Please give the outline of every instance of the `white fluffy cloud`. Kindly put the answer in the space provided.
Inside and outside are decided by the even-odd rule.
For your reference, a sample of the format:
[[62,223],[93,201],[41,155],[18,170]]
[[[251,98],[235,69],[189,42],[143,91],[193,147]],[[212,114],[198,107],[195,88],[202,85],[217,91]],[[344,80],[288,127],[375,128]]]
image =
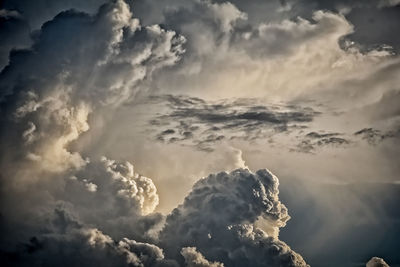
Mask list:
[[[100,229],[105,230],[114,237],[122,238],[124,235],[133,236],[151,236],[151,228],[162,222],[162,217],[158,214],[153,214],[154,210],[159,202],[159,198],[156,187],[151,179],[143,176],[135,172],[132,164],[128,162],[120,163],[103,157],[101,160],[91,162],[70,177],[66,177],[63,186],[64,193],[59,193],[56,197],[72,206],[71,208],[79,219],[86,224],[93,225]],[[132,224],[138,225],[132,228]]]

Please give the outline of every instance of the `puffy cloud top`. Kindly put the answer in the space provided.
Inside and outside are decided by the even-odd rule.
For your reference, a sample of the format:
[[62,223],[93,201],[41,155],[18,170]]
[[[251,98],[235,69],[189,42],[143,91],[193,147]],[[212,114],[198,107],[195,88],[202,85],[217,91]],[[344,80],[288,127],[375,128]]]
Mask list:
[[2,117],[0,122],[5,125],[0,132],[2,139],[2,146],[6,147],[19,144],[3,157],[9,173],[7,177],[16,176],[25,182],[37,180],[31,174],[27,177],[20,173],[16,175],[13,171],[21,169],[20,163],[28,164],[31,171],[61,172],[73,168],[79,168],[87,164],[79,153],[68,151],[67,146],[84,132],[89,130],[89,115],[98,113],[132,99],[145,88],[146,81],[151,80],[153,72],[163,67],[172,65],[177,62],[184,51],[185,38],[172,31],[164,30],[158,24],[142,27],[137,19],[133,17],[129,6],[122,0],[117,0],[101,6],[97,14],[92,15],[72,10],[62,12],[53,19],[47,22],[34,35],[34,43],[29,49],[11,51],[9,63],[0,74],[0,97]]
[[373,257],[367,262],[366,267],[389,267],[389,265],[381,258],[377,257]]
[[[125,211],[126,215],[130,211],[136,213],[136,209],[139,214],[146,215],[154,211],[159,201],[156,187],[151,179],[134,172],[134,168],[132,164],[128,162],[120,163],[103,157],[99,163],[90,164],[82,171],[77,174],[80,179],[91,186],[87,189],[96,188],[96,190],[87,190],[90,191],[96,191],[105,198],[103,201],[108,202],[112,202],[111,206],[115,205],[116,206],[120,206],[121,211]],[[117,205],[115,202],[118,198],[120,200]]]
[[186,247],[181,250],[182,255],[185,259],[185,263],[186,263],[188,267],[221,267],[225,266],[221,263],[215,262],[210,262],[206,259],[205,259],[203,255],[197,251],[195,247]]
[[[230,266],[274,266],[307,266],[301,256],[294,252],[284,243],[278,240],[276,233],[279,228],[285,225],[289,217],[287,209],[278,199],[278,178],[266,169],[253,173],[246,169],[238,169],[229,173],[224,172],[213,174],[197,182],[190,193],[185,199],[183,204],[178,207],[167,217],[166,224],[160,235],[161,243],[165,245],[167,255],[177,258],[177,248],[184,246],[194,246],[208,259],[218,261]],[[269,228],[264,231],[255,226],[256,220],[265,220]]]

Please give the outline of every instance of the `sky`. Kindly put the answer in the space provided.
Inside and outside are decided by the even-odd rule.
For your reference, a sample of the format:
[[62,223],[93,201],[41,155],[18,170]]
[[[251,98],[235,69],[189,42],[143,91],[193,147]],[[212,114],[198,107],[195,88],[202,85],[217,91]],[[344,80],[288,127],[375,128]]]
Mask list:
[[212,267],[249,266],[400,267],[400,164],[400,56],[400,1],[396,0],[89,0],[5,0],[0,2],[0,259],[2,266],[164,266]]

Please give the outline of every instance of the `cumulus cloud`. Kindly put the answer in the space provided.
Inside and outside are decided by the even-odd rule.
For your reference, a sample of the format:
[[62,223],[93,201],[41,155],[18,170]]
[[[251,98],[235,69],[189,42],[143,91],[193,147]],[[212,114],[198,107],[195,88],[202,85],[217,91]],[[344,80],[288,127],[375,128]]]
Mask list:
[[[71,205],[73,210],[82,222],[92,225],[105,231],[115,237],[121,238],[125,236],[150,238],[153,236],[151,229],[162,223],[162,215],[153,213],[159,202],[159,198],[156,187],[152,180],[135,172],[132,164],[128,162],[117,162],[104,157],[100,160],[90,162],[83,168],[70,177],[65,177],[64,191],[58,194],[58,199],[62,200]],[[137,224],[133,228],[132,224]]]
[[[265,139],[276,133],[290,134],[295,128],[305,141],[305,147],[348,144],[347,139],[336,132],[302,132],[317,116],[316,109],[297,105],[302,97],[328,98],[340,106],[361,106],[372,103],[371,110],[377,110],[376,119],[397,118],[398,108],[385,109],[397,98],[398,61],[393,48],[382,44],[366,48],[348,38],[356,28],[348,19],[350,10],[372,6],[383,10],[398,5],[398,1],[379,1],[373,4],[354,1],[350,7],[340,6],[342,1],[334,1],[340,12],[315,8],[299,10],[293,1],[278,1],[274,4],[261,2],[196,0],[138,1],[126,2],[122,0],[111,1],[97,8],[103,1],[38,1],[15,0],[7,2],[0,11],[1,34],[0,55],[0,125],[1,209],[0,224],[2,232],[0,255],[11,266],[97,265],[124,266],[307,266],[302,257],[279,239],[279,231],[290,218],[287,209],[279,200],[278,179],[266,169],[252,174],[242,156],[243,149],[222,142],[237,138],[249,143],[256,139]],[[120,151],[111,145],[112,157],[97,158],[92,150],[80,142],[83,135],[90,140],[94,122],[101,122],[104,131],[114,131],[109,121],[125,125],[128,121],[113,116],[114,112],[133,106],[149,90],[169,94],[158,97],[168,102],[170,112],[160,113],[151,123],[157,130],[152,133],[159,141],[194,145],[202,151],[216,152],[205,160],[197,163],[198,157],[170,154],[166,169],[192,161],[196,167],[180,166],[164,175],[183,177],[191,183],[196,175],[186,179],[187,169],[203,168],[209,170],[243,168],[227,173],[213,174],[197,182],[182,204],[167,216],[154,212],[160,200],[155,181],[138,173],[130,162],[121,160]],[[274,100],[285,99],[286,103],[271,106],[253,101],[261,96]],[[373,130],[362,130],[354,135],[368,140],[369,136],[387,136]],[[209,101],[212,97],[223,98],[244,95],[244,99]],[[163,175],[164,169],[149,161],[146,168],[154,169]],[[164,193],[179,183],[165,181]],[[94,145],[104,156],[102,139]],[[142,144],[127,132],[129,143]],[[149,153],[153,159],[163,152],[158,150]],[[174,94],[184,92],[198,97],[184,97]],[[139,151],[128,151],[146,159]],[[315,7],[315,1],[304,1]],[[129,115],[129,121],[139,119]],[[342,104],[343,98],[351,104]]]
[[[106,3],[93,15],[72,10],[62,12],[46,23],[34,35],[34,43],[29,49],[12,51],[9,63],[0,73],[1,125],[1,168],[5,170],[2,174],[1,191],[2,198],[1,209],[1,226],[4,238],[0,245],[3,255],[9,255],[20,242],[37,235],[39,240],[44,239],[42,226],[48,227],[51,211],[61,205],[77,218],[82,226],[79,230],[54,238],[50,236],[48,242],[57,242],[45,253],[58,254],[58,262],[63,262],[62,251],[65,244],[67,250],[74,247],[78,251],[92,250],[91,246],[96,244],[98,238],[92,234],[92,226],[106,230],[111,236],[99,234],[101,248],[108,248],[130,259],[125,262],[138,266],[148,264],[128,251],[141,245],[124,239],[128,236],[148,241],[154,234],[148,231],[162,221],[162,215],[153,212],[159,201],[155,186],[152,180],[136,173],[130,163],[118,163],[107,158],[93,159],[71,149],[70,145],[89,129],[89,116],[101,116],[101,112],[110,113],[116,106],[133,99],[137,93],[146,89],[146,83],[151,80],[153,73],[161,68],[175,64],[184,50],[182,46],[185,40],[182,36],[156,25],[142,27],[137,19],[133,17],[129,6],[122,0]],[[1,12],[1,16],[14,17],[19,13]],[[78,244],[88,239],[89,246],[79,248]],[[110,238],[123,239],[117,247]],[[12,208],[15,200],[20,204],[17,208]],[[39,264],[41,257],[34,261]],[[51,252],[52,248],[61,250]]]
[[[178,36],[172,31],[163,30],[157,25],[141,27],[138,20],[133,18],[128,5],[122,1],[117,1],[113,4],[103,5],[97,14],[93,16],[75,11],[66,11],[59,14],[52,20],[44,24],[31,50],[17,53],[11,56],[9,66],[2,73],[2,97],[15,91],[22,85],[29,83],[30,87],[36,89],[40,87],[41,95],[57,86],[61,90],[70,91],[74,98],[81,97],[86,101],[96,105],[103,104],[115,104],[128,99],[137,91],[139,83],[159,67],[175,64],[183,50],[181,46],[184,41],[183,36]],[[26,74],[28,78],[21,80],[15,80],[20,73]],[[19,59],[25,61],[25,65],[16,67]],[[59,29],[63,29],[61,34]]]
[[225,266],[221,263],[215,262],[210,262],[206,259],[205,259],[203,255],[197,251],[195,247],[186,247],[181,250],[181,255],[185,258],[185,262],[188,267],[221,267]]
[[[213,19],[208,1],[194,1],[204,12],[195,12],[193,2],[183,4],[178,1],[168,6],[164,6],[165,12],[161,12],[160,22],[178,29],[188,38],[188,49],[181,63],[171,72],[165,72],[157,78],[156,85],[164,92],[193,93],[197,96],[214,97],[219,98],[237,96],[243,97],[260,96],[275,100],[291,100],[304,95],[315,99],[315,92],[321,92],[321,98],[326,90],[338,88],[344,82],[367,77],[378,70],[381,65],[394,56],[389,49],[371,49],[363,52],[358,45],[346,40],[346,36],[354,32],[354,27],[341,13],[311,9],[305,17],[296,14],[272,21],[267,15],[263,20],[255,22],[247,19],[252,16],[238,16],[232,21],[230,31],[221,30],[221,21]],[[237,7],[242,7],[246,4],[236,0]],[[223,3],[213,4],[223,10]],[[197,23],[192,23],[192,18],[196,18]],[[139,3],[139,10],[145,11],[142,7]],[[264,1],[255,1],[254,5]],[[171,75],[178,78],[170,79]]]
[[[164,29],[157,25],[141,27],[138,20],[133,18],[128,5],[123,1],[117,1],[102,6],[96,15],[89,15],[85,13],[70,10],[61,13],[52,20],[44,24],[37,34],[33,46],[28,50],[17,50],[11,54],[9,65],[0,73],[0,83],[2,103],[2,125],[8,125],[2,128],[2,147],[9,147],[19,143],[18,148],[10,149],[10,155],[3,155],[2,165],[23,163],[42,170],[59,172],[72,168],[78,168],[85,165],[85,161],[80,154],[68,150],[67,146],[89,128],[88,121],[89,115],[132,99],[142,89],[145,81],[150,79],[154,71],[165,66],[172,65],[179,59],[183,49],[184,38]],[[18,158],[17,163],[11,163],[13,158]],[[24,175],[19,174],[17,179],[23,179]],[[19,168],[6,167],[10,170]]]
[[376,257],[371,258],[366,264],[366,267],[389,267],[389,266],[382,258]]
[[[183,204],[174,209],[166,220],[166,225],[160,234],[160,242],[165,245],[166,254],[174,258],[178,257],[179,247],[186,246],[194,247],[209,260],[218,261],[228,266],[293,266],[307,266],[302,257],[292,250],[283,242],[278,239],[279,228],[285,226],[290,217],[285,206],[278,199],[278,179],[270,172],[264,169],[253,173],[246,169],[238,169],[229,173],[223,172],[211,175],[198,181],[185,199]],[[263,220],[267,226],[262,230],[254,224],[259,220]]]
[[116,241],[96,228],[90,228],[77,221],[62,209],[57,209],[54,213],[54,219],[52,223],[46,225],[47,228],[52,227],[52,229],[47,229],[46,233],[33,237],[27,242],[20,245],[17,250],[10,253],[3,253],[3,263],[9,266],[64,266],[71,265],[75,266],[80,265],[93,266],[97,265],[106,266],[176,266],[175,262],[165,260],[162,249],[152,244],[138,242],[125,238],[119,241]]

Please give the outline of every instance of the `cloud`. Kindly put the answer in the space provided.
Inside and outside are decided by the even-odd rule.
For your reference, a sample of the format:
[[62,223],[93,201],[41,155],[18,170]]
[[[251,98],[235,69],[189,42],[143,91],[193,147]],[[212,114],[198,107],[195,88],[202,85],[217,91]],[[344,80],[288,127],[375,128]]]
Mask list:
[[352,141],[345,138],[349,138],[340,133],[328,133],[308,132],[303,138],[297,146],[299,152],[310,153],[314,151],[318,148],[329,146],[332,147],[345,147],[349,145]]
[[206,259],[205,259],[203,255],[197,251],[195,247],[186,247],[181,250],[181,253],[185,260],[187,267],[221,267],[225,266],[221,263],[215,262],[210,262]]
[[[359,125],[373,125],[379,129],[367,128],[352,132],[340,125],[330,126],[333,131],[317,130],[315,121],[328,118],[342,121],[342,114],[338,114],[326,107],[306,102],[297,104],[267,103],[258,99],[248,98],[233,98],[216,101],[205,100],[201,98],[181,95],[160,95],[151,97],[147,105],[153,107],[154,111],[150,112],[149,127],[147,131],[153,133],[153,138],[160,142],[167,144],[178,144],[184,146],[193,146],[199,150],[207,152],[215,151],[217,144],[226,144],[236,146],[239,142],[257,143],[267,142],[271,145],[285,144],[282,148],[293,152],[310,153],[317,153],[324,149],[345,149],[362,146],[361,140],[366,140],[371,145],[377,144],[386,139],[394,139],[399,136],[396,123],[380,124],[383,114],[388,120],[396,118],[396,108],[391,104],[397,98],[395,92],[383,96],[381,100],[374,104],[368,105],[358,110],[350,110],[349,115],[351,119],[357,118],[362,113],[369,119]],[[315,105],[319,108],[310,108]]]
[[[103,104],[116,104],[128,99],[135,94],[141,81],[151,75],[153,71],[161,67],[175,64],[183,50],[181,46],[184,41],[183,36],[177,36],[175,32],[162,29],[157,25],[141,27],[138,20],[133,18],[128,5],[122,1],[116,1],[115,4],[108,4],[101,7],[98,14],[94,16],[74,11],[66,11],[59,14],[52,20],[44,24],[31,51],[15,53],[10,59],[10,66],[2,72],[2,92],[3,96],[11,93],[27,82],[33,88],[41,86],[42,94],[56,86],[61,90],[70,90],[74,98],[81,97],[86,101],[96,105]],[[15,80],[20,73],[26,74],[30,79]],[[25,65],[16,67],[19,60],[25,61]],[[142,64],[145,60],[147,64]],[[35,64],[36,68],[32,68]]]
[[[55,0],[50,3],[45,0],[37,0],[34,4],[28,0],[18,0],[14,1],[4,1],[3,6],[10,10],[18,10],[21,14],[27,21],[33,30],[40,29],[43,23],[50,20],[55,16],[61,12],[66,10],[71,9],[81,10],[87,13],[92,14],[96,13],[99,7],[103,4],[107,2],[106,0],[90,0],[86,1],[72,0],[67,2],[60,0]],[[38,13],[37,10],[42,11]]]
[[150,120],[150,125],[158,129],[165,127],[166,129],[157,134],[156,139],[162,142],[188,144],[196,146],[199,150],[212,151],[215,144],[222,141],[235,139],[254,140],[267,138],[283,132],[285,133],[293,131],[297,129],[306,127],[319,113],[311,108],[294,105],[283,105],[275,104],[265,105],[255,99],[229,99],[218,101],[208,101],[198,98],[183,96],[166,95],[154,97],[153,100],[157,102],[165,103],[169,109],[169,113],[160,115]]
[[[160,234],[161,243],[165,246],[166,255],[179,259],[179,247],[186,246],[196,247],[207,259],[218,261],[228,266],[272,266],[307,266],[302,257],[293,251],[284,243],[277,238],[279,228],[285,226],[290,217],[285,206],[278,199],[278,180],[269,170],[259,170],[255,174],[245,169],[238,169],[229,173],[223,172],[211,175],[198,181],[193,187],[191,191],[182,204],[172,211],[167,217],[165,227]],[[254,224],[259,220],[265,221],[265,227],[263,231]]]
[[387,139],[398,138],[400,135],[400,130],[398,129],[385,131],[383,132],[379,130],[372,128],[364,128],[354,133],[355,136],[359,136],[361,139],[366,140],[368,144],[373,145],[377,145],[386,140]]
[[[146,81],[150,80],[153,72],[163,67],[175,64],[183,51],[184,38],[171,31],[165,30],[157,25],[141,27],[138,20],[133,17],[128,5],[123,1],[116,1],[102,6],[95,16],[71,10],[60,13],[52,20],[45,23],[36,35],[34,44],[27,50],[17,50],[11,53],[9,65],[0,73],[0,84],[2,104],[2,125],[8,125],[1,128],[2,147],[12,147],[10,154],[3,157],[2,166],[10,164],[6,169],[18,171],[22,168],[11,165],[21,164],[30,165],[30,172],[34,169],[59,172],[85,165],[85,161],[79,153],[69,151],[67,146],[84,132],[89,131],[88,116],[110,109],[114,106],[133,99],[139,91],[144,90]],[[6,174],[10,177],[18,176],[18,179],[34,180],[34,177],[24,178],[24,174]]]
[[[34,236],[51,244],[46,252],[35,261],[38,265],[46,254],[59,256],[56,262],[63,263],[63,246],[67,250],[94,252],[84,260],[96,262],[97,252],[92,251],[92,246],[78,246],[92,238],[93,228],[108,231],[108,235],[98,234],[105,254],[127,255],[135,265],[141,266],[143,259],[136,260],[129,252],[141,244],[126,240],[118,246],[110,239],[137,238],[143,241],[152,239],[155,235],[154,229],[162,223],[163,215],[153,212],[159,201],[155,186],[152,180],[136,173],[129,162],[121,163],[105,158],[98,160],[71,148],[71,144],[90,129],[90,118],[106,113],[111,114],[115,107],[135,98],[137,93],[146,89],[146,83],[151,80],[154,72],[164,67],[174,65],[184,51],[183,46],[185,39],[173,31],[166,30],[157,25],[142,27],[137,19],[133,17],[129,7],[123,0],[106,3],[93,15],[72,10],[64,11],[46,23],[34,35],[33,45],[29,49],[12,51],[9,63],[0,73],[1,129],[1,150],[0,167],[5,170],[1,176],[1,195],[3,200],[1,210],[1,229],[5,229],[0,248],[4,254],[13,253],[15,246]],[[41,231],[48,226],[51,211],[61,205],[78,220],[82,227],[69,233],[51,236],[53,229],[49,230],[49,237]],[[19,203],[18,208],[13,208],[15,202]]]
[[[18,250],[6,253],[3,251],[2,259],[4,264],[8,266],[72,266],[82,265],[91,266],[97,265],[106,266],[178,266],[173,261],[169,261],[164,259],[163,251],[155,245],[139,242],[125,238],[119,241],[116,241],[96,228],[89,228],[75,220],[62,209],[57,209],[54,213],[55,218],[52,225],[47,224],[46,227],[54,227],[43,235],[32,237],[29,242],[19,246]],[[59,224],[61,219],[64,224]]]
[[372,258],[367,262],[366,267],[389,267],[389,265],[381,258],[378,257],[374,257]]
[[[133,167],[129,162],[120,163],[104,158],[98,161],[93,160],[78,171],[74,170],[52,175],[44,175],[34,183],[22,185],[18,188],[13,185],[3,183],[2,219],[0,223],[3,230],[10,229],[3,234],[4,242],[0,242],[0,250],[5,249],[3,245],[8,244],[8,250],[22,241],[26,240],[33,236],[41,235],[44,227],[49,223],[49,218],[53,210],[60,207],[78,220],[84,227],[94,227],[105,232],[114,239],[121,239],[126,238],[151,242],[156,238],[157,229],[161,227],[164,221],[164,216],[153,211],[158,204],[159,198],[155,185],[151,179],[134,172]],[[16,200],[20,204],[16,209],[12,205]],[[30,220],[24,220],[27,216]]]
[[[305,146],[311,148],[346,145],[349,137],[341,129],[315,130],[318,101],[303,107],[301,98],[314,98],[331,101],[342,108],[358,108],[370,103],[378,119],[396,119],[398,110],[394,108],[386,109],[396,98],[398,59],[391,48],[381,43],[375,46],[352,43],[349,37],[358,27],[351,24],[347,7],[339,7],[339,13],[321,7],[332,5],[321,1],[320,11],[307,7],[301,10],[290,0],[256,6],[263,1],[185,1],[179,0],[126,2],[117,0],[98,7],[104,1],[36,1],[8,1],[0,13],[1,27],[0,65],[8,65],[0,72],[0,118],[1,211],[0,222],[2,231],[1,256],[16,265],[95,265],[174,266],[180,264],[222,266],[306,266],[304,259],[279,239],[279,230],[290,219],[287,210],[278,198],[278,180],[267,170],[252,173],[247,167],[255,164],[243,149],[257,140],[267,140],[269,147],[283,141],[271,138],[306,140]],[[141,130],[140,115],[128,113],[148,91],[164,94],[151,100],[167,103],[168,108],[151,120],[152,137],[160,140],[149,148],[144,140],[126,130],[125,125],[134,120],[137,132]],[[217,170],[243,168],[229,173],[213,174],[197,183],[182,204],[167,216],[154,212],[161,199],[160,191],[177,198],[201,175]],[[397,5],[397,1],[381,1],[377,4],[354,1],[351,10],[373,6],[394,17],[386,8]],[[140,158],[140,169],[157,173],[155,181],[140,174],[125,159]],[[101,138],[103,133],[123,132],[124,138],[112,144]],[[388,136],[382,128],[372,125],[364,129],[380,129],[378,133],[366,130],[352,137],[357,138],[366,135]],[[275,162],[279,156],[265,147],[256,148]],[[187,145],[189,150],[168,148],[161,142]],[[114,114],[122,110],[129,114],[124,120]],[[283,162],[290,162],[290,157],[281,149]],[[93,149],[84,142],[94,136]],[[352,177],[345,167],[333,167]],[[163,179],[164,186],[158,191],[155,184]],[[230,140],[238,140],[241,146],[231,145]],[[188,152],[192,145],[202,151]],[[248,153],[252,160],[262,154]],[[377,167],[370,176],[379,177]],[[285,102],[271,105],[276,99]],[[182,93],[196,96],[185,98]],[[345,159],[355,159],[349,153]],[[98,154],[112,156],[97,158]]]
[[[163,222],[161,214],[153,213],[159,202],[159,198],[156,187],[152,180],[135,172],[132,164],[128,162],[118,162],[103,157],[102,160],[89,162],[85,167],[78,171],[71,177],[66,176],[63,192],[58,194],[57,198],[64,201],[70,205],[77,216],[83,222],[89,225],[93,225],[105,231],[114,237],[122,238],[126,236],[142,238],[153,238],[152,229]],[[131,224],[137,224],[133,228]]]
[[0,32],[1,43],[0,44],[0,71],[8,64],[8,57],[11,50],[25,47],[29,46],[31,42],[29,36],[30,30],[29,25],[26,20],[22,17],[20,13],[14,10],[0,9],[0,21],[1,25]]
[[[246,97],[265,97],[271,100],[284,100],[288,101],[301,97],[325,99],[322,94],[331,89],[344,88],[340,85],[347,81],[357,80],[361,77],[367,77],[394,56],[390,50],[380,49],[371,49],[365,52],[358,46],[342,40],[348,35],[354,31],[354,27],[343,15],[332,12],[312,9],[312,15],[309,9],[306,17],[295,15],[282,18],[284,19],[270,21],[267,15],[262,21],[250,21],[243,16],[232,24],[232,28],[229,32],[223,31],[217,26],[212,23],[202,23],[205,18],[210,11],[206,10],[200,14],[191,11],[192,5],[181,7],[178,3],[176,8],[172,8],[162,16],[161,22],[173,28],[175,27],[188,38],[188,49],[179,65],[169,71],[164,72],[156,79],[155,83],[162,93],[191,94],[205,98]],[[191,23],[193,17],[200,22],[195,24]],[[198,40],[204,36],[206,40]],[[244,3],[237,5],[243,7]],[[177,78],[171,79],[171,75]],[[174,22],[168,23],[169,19]]]
[[375,102],[365,106],[361,110],[365,115],[373,121],[376,121],[388,119],[392,119],[400,116],[400,111],[399,107],[395,104],[400,100],[400,90],[391,90],[383,93],[380,99]]
[[[252,99],[228,99],[220,101],[206,101],[199,98],[169,95],[156,97],[156,101],[161,100],[160,104],[167,103],[168,109],[161,112],[154,112],[156,118],[150,118],[150,130],[160,131],[154,138],[158,141],[168,144],[172,143],[187,146],[194,146],[200,150],[208,152],[215,150],[215,144],[222,143],[231,143],[242,139],[247,142],[269,140],[271,144],[282,142],[279,138],[285,137],[286,146],[284,149],[305,153],[316,152],[320,149],[331,148],[346,148],[359,145],[360,135],[349,132],[338,132],[314,131],[306,132],[306,128],[313,128],[313,121],[321,116],[332,116],[330,111],[326,111],[320,107],[319,111],[299,105],[292,105],[272,104],[268,105],[262,104]],[[395,130],[386,131],[385,137],[395,137]],[[339,127],[337,129],[346,130]],[[275,142],[274,139],[280,140]]]

